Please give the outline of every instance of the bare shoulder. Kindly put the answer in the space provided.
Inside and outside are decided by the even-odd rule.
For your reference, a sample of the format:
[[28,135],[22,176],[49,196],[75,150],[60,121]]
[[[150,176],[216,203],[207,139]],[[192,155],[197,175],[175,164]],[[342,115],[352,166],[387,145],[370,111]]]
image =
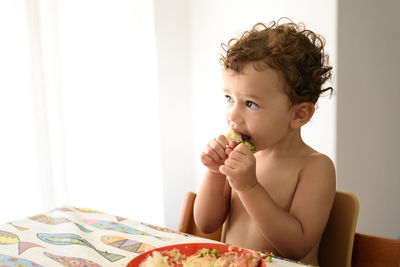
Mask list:
[[328,156],[318,152],[314,150],[310,150],[304,158],[303,165],[301,171],[299,175],[299,180],[298,189],[304,193],[311,194],[315,194],[317,192],[322,195],[327,194],[333,196],[336,190],[336,176],[335,167],[333,162]]
[[335,167],[333,162],[328,156],[317,151],[311,148],[310,147],[306,153],[305,152],[304,159],[304,163],[300,177],[303,177],[304,173],[307,173],[312,172],[316,174],[320,174],[320,177],[332,178],[335,179]]
[[333,162],[327,155],[314,151],[315,152],[311,153],[310,154],[307,158],[305,167],[323,167],[328,168],[334,171],[334,166]]

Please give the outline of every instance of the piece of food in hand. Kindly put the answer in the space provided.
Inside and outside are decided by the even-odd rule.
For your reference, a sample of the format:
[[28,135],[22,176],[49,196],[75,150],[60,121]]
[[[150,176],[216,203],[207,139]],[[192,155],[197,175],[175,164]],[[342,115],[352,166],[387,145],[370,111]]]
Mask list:
[[234,130],[229,130],[229,131],[225,133],[225,136],[229,144],[230,141],[234,141],[238,144],[242,142],[242,138],[240,134],[233,131]]
[[233,131],[234,130],[229,130],[226,134],[225,132],[225,136],[229,144],[230,141],[234,141],[238,144],[243,143],[249,147],[252,152],[255,152],[255,147],[253,143],[249,140],[243,140],[242,135],[238,133]]
[[255,152],[255,147],[253,143],[251,141],[247,140],[242,142],[249,147],[252,152]]

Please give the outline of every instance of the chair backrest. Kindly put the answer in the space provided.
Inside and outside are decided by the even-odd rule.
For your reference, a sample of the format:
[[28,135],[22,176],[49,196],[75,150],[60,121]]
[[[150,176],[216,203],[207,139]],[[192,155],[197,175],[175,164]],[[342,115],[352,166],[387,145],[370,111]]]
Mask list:
[[400,267],[400,240],[392,239],[358,233],[355,234],[353,251],[352,264],[353,267]]
[[196,225],[194,221],[194,217],[193,212],[194,202],[197,195],[192,192],[187,192],[184,197],[183,203],[178,224],[177,230],[181,232],[190,234],[210,239],[218,241],[223,241],[223,234],[222,236],[223,229],[222,225],[216,232],[210,234],[206,234],[199,230]]
[[332,208],[326,227],[322,236],[319,248],[319,264],[323,267],[351,267],[351,261],[354,238],[358,217],[359,207],[359,203],[357,198],[353,194],[340,191],[336,191],[335,199]]

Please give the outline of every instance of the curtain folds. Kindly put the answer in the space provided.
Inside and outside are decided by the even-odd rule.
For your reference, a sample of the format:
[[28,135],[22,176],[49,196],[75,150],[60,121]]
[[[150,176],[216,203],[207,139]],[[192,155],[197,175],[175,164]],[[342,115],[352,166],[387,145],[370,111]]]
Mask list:
[[145,0],[125,1],[120,0],[92,1],[71,1],[12,0],[0,2],[0,70],[3,76],[0,80],[0,122],[2,126],[0,133],[0,169],[1,207],[0,222],[5,222],[65,204],[96,209],[160,225],[164,225],[163,196],[163,185],[161,172],[159,103],[158,94],[153,2]]

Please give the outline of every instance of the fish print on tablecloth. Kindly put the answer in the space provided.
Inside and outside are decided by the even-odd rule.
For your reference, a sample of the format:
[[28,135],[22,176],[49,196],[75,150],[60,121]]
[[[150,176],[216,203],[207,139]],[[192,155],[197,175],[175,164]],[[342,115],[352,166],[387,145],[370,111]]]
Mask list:
[[146,223],[141,222],[141,224],[148,227],[158,231],[165,232],[180,234],[186,236],[192,236],[192,235],[176,231],[172,230],[171,229],[158,226],[153,225]]
[[20,241],[19,237],[15,234],[11,232],[0,230],[0,245],[9,245],[18,244],[18,252],[19,256],[21,254],[28,249],[34,247],[43,247],[37,244],[29,242],[26,242]]
[[162,232],[168,233],[172,233],[179,234],[179,232],[172,230],[168,228],[158,226],[146,223],[141,222],[140,224],[144,225],[145,226],[150,227],[152,229]]
[[135,235],[139,235],[152,236],[152,235],[146,232],[138,230],[120,223],[110,221],[102,220],[95,220],[88,219],[84,220],[84,222],[90,225],[99,229],[106,230],[112,230],[124,233]]
[[72,212],[74,211],[70,209],[65,207],[59,207],[61,208],[56,208],[52,210],[53,213],[53,211],[68,212]]
[[138,253],[142,253],[153,249],[156,247],[135,240],[131,240],[120,236],[115,236],[108,235],[104,236],[101,236],[101,240],[104,244],[112,246],[126,251]]
[[74,267],[101,267],[101,265],[89,260],[76,257],[72,257],[64,256],[57,255],[46,252],[43,254],[64,266],[69,267],[73,266]]
[[120,255],[111,253],[105,251],[101,251],[97,249],[90,243],[86,240],[80,236],[75,234],[69,233],[51,234],[43,233],[39,233],[38,232],[37,237],[43,241],[54,245],[80,245],[88,247],[94,250],[102,256],[111,262],[112,262],[116,261],[125,257],[125,256]]
[[10,222],[8,223],[17,229],[21,231],[25,231],[30,229],[25,227],[15,225],[13,222]]
[[18,258],[13,256],[3,255],[5,254],[0,254],[0,267],[2,266],[7,267],[42,267],[42,266],[36,263],[22,258]]
[[28,217],[28,219],[38,222],[50,225],[56,225],[64,223],[72,223],[76,225],[81,231],[88,233],[93,232],[79,224],[74,222],[67,218],[61,217],[51,217],[43,214],[39,214],[34,216]]
[[81,212],[86,213],[96,213],[103,214],[103,212],[88,208],[83,208],[75,207],[73,208]]
[[117,216],[115,216],[118,222],[123,221],[128,219],[123,217]]

